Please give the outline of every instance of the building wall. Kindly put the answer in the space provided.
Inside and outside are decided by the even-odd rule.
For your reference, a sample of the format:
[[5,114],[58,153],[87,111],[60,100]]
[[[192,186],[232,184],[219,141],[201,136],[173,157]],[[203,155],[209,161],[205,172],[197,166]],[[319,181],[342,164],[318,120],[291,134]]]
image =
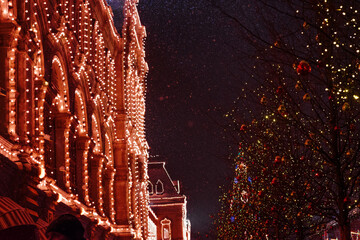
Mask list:
[[144,132],[145,79],[148,68],[144,58],[144,47],[145,29],[141,24],[136,7],[136,0],[126,0],[124,4],[124,24],[121,35],[115,30],[111,9],[104,0],[3,0],[0,4],[0,99],[0,149],[2,168],[1,178],[7,179],[7,173],[20,179],[13,186],[16,193],[12,194],[10,190],[0,189],[1,194],[7,195],[29,210],[34,218],[50,222],[54,216],[64,211],[69,211],[79,215],[91,228],[87,233],[91,239],[139,239],[147,237],[148,199],[146,189],[148,148]]
[[171,240],[185,240],[191,238],[187,238],[187,233],[186,213],[184,213],[184,209],[186,209],[186,203],[176,203],[168,204],[155,204],[151,206],[151,208],[157,216],[158,220],[157,232],[158,240],[164,240],[163,236],[164,234],[162,229],[162,225],[164,225],[164,219],[166,225],[166,222],[170,222],[171,236]]
[[156,235],[158,240],[166,240],[170,239],[181,240],[189,240],[190,238],[191,227],[190,222],[187,218],[187,205],[186,196],[180,193],[180,185],[179,181],[173,181],[170,176],[165,167],[165,162],[161,161],[150,161],[148,172],[149,176],[148,189],[150,202],[151,214],[152,220],[157,227]]

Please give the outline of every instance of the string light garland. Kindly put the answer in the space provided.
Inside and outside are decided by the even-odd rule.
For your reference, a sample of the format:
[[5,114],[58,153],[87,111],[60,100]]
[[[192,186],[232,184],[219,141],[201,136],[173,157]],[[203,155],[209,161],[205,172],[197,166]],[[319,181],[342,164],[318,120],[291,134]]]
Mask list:
[[[145,28],[141,25],[134,0],[125,0],[124,11],[125,18],[123,32],[129,32],[129,38],[120,36],[115,29],[112,12],[105,0],[63,1],[58,2],[34,0],[25,0],[24,20],[29,23],[26,36],[20,31],[22,27],[16,27],[15,36],[20,35],[25,41],[25,103],[24,107],[25,117],[25,136],[18,135],[18,108],[16,62],[18,57],[17,36],[8,51],[8,90],[7,94],[8,120],[7,124],[11,141],[19,142],[20,137],[25,139],[25,145],[16,149],[6,140],[0,142],[0,153],[13,161],[18,161],[17,154],[27,152],[30,163],[39,169],[39,189],[52,192],[59,197],[57,201],[79,210],[81,214],[103,226],[112,233],[125,233],[142,239],[147,239],[148,199],[146,188],[147,180],[147,165],[141,169],[139,161],[146,163],[148,156],[148,147],[145,137],[145,107],[146,73],[148,69],[145,61],[144,44]],[[128,196],[128,218],[132,221],[129,226],[116,225],[116,204],[115,187],[117,170],[114,163],[114,144],[120,141],[126,142],[125,154],[127,158],[128,183],[126,191]],[[0,5],[0,18],[15,21],[20,13],[14,14],[14,6],[12,0],[1,0]],[[125,130],[117,127],[118,114],[123,110],[120,98],[125,101]],[[90,200],[90,181],[95,181],[99,197],[93,205]],[[97,179],[89,179],[91,161],[98,161],[99,165],[96,171]],[[82,180],[78,181],[76,174],[77,164],[82,164]],[[81,145],[81,149],[74,150],[76,144]],[[83,182],[83,186],[79,190],[78,182]],[[51,47],[44,52],[44,45]],[[83,199],[79,198],[81,192],[83,192]],[[95,145],[91,149],[91,141]],[[56,166],[56,162],[64,165]],[[48,66],[51,71],[45,71]],[[146,178],[140,179],[140,174]],[[118,69],[124,69],[123,73]]]

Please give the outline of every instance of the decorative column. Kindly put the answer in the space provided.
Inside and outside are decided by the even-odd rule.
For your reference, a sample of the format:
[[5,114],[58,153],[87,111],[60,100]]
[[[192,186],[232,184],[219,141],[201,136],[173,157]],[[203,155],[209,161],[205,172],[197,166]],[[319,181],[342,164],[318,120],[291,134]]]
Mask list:
[[57,185],[63,189],[68,192],[70,191],[69,186],[70,188],[69,181],[69,171],[70,173],[69,164],[69,125],[71,118],[70,113],[66,112],[57,113],[55,117],[55,138],[56,160],[55,158],[56,164],[56,181]]
[[89,183],[88,162],[88,154],[90,142],[90,138],[87,136],[78,136],[76,139],[76,183],[78,198],[79,200],[87,205],[89,205],[90,201],[89,200]]
[[19,137],[20,143],[26,144],[28,127],[32,122],[27,121],[33,121],[32,119],[28,119],[29,114],[26,113],[32,109],[33,103],[30,99],[32,92],[34,88],[30,86],[32,81],[29,71],[30,67],[29,68],[27,62],[28,55],[27,55],[25,42],[27,42],[27,38],[23,38],[18,45],[18,50],[16,56],[17,78],[17,109],[18,109],[16,118],[17,126],[17,133]]
[[105,168],[103,180],[104,191],[105,193],[103,197],[104,205],[104,209],[105,215],[109,217],[112,220],[114,220],[114,215],[113,210],[114,212],[113,205],[113,200],[114,196],[113,191],[114,191],[113,187],[114,169],[112,166],[108,166]]
[[35,101],[35,109],[34,114],[35,118],[35,122],[34,124],[35,128],[31,129],[27,129],[30,135],[34,135],[36,136],[34,145],[36,149],[40,153],[39,158],[40,158],[42,175],[43,177],[45,174],[45,167],[44,152],[45,154],[44,145],[45,142],[44,137],[44,107],[45,97],[48,86],[48,84],[43,77],[39,78],[35,78],[34,84],[35,90],[35,92],[34,92],[37,97],[38,101]]
[[130,154],[130,158],[131,178],[132,182],[130,187],[131,193],[131,213],[135,216],[131,219],[134,226],[137,230],[139,227],[139,218],[138,203],[139,197],[138,193],[139,188],[138,175],[138,171],[136,170],[137,166],[137,158],[136,154],[132,153]]
[[114,156],[115,172],[116,170],[114,181],[114,186],[115,208],[115,214],[116,212],[115,218],[117,225],[129,225],[128,213],[129,215],[128,208],[129,208],[128,204],[128,169],[127,162],[126,145],[125,140],[113,143],[114,149]]
[[90,171],[89,178],[90,176],[89,186],[90,192],[90,196],[100,214],[103,215],[103,201],[102,196],[103,198],[102,181],[102,173],[103,165],[105,157],[103,155],[99,154],[92,154],[90,157],[89,165]]
[[114,200],[115,218],[116,224],[121,225],[129,225],[129,206],[128,198],[129,190],[128,162],[127,149],[127,145],[125,137],[125,126],[126,114],[124,110],[117,112],[115,120],[115,140],[113,144],[114,170],[115,168],[114,187]]
[[148,216],[149,218],[148,209],[148,201],[147,184],[148,180],[147,167],[147,163],[144,161],[147,161],[146,157],[140,155],[138,164],[139,166],[139,174],[140,190],[139,209],[140,213],[141,225],[144,235],[144,236],[148,236],[149,231],[148,226]]

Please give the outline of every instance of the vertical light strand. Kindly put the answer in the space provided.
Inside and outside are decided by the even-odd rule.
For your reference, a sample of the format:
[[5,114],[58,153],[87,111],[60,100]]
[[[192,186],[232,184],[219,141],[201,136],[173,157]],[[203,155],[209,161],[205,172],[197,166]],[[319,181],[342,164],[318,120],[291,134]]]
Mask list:
[[[12,49],[8,51],[9,67],[9,98],[8,102],[9,110],[9,115],[8,130],[10,135],[15,137],[16,133],[15,131],[16,127],[16,92],[15,71],[15,58],[16,48],[10,48]],[[17,136],[15,140],[18,140]]]

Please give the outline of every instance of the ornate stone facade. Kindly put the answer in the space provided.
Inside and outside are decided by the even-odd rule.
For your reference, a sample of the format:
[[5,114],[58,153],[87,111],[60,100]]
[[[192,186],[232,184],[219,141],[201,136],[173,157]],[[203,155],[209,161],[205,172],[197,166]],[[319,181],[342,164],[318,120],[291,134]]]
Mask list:
[[145,28],[141,25],[136,6],[137,0],[124,0],[124,21],[121,35],[117,32],[114,26],[111,9],[104,0],[0,0],[0,154],[1,166],[0,180],[9,184],[0,187],[0,195],[9,197],[28,210],[34,219],[45,226],[55,216],[64,212],[71,212],[78,215],[86,227],[88,239],[146,239],[148,234],[148,210],[147,177],[148,146],[145,138],[144,127],[146,74],[148,70],[144,57],[144,39],[146,35]]

